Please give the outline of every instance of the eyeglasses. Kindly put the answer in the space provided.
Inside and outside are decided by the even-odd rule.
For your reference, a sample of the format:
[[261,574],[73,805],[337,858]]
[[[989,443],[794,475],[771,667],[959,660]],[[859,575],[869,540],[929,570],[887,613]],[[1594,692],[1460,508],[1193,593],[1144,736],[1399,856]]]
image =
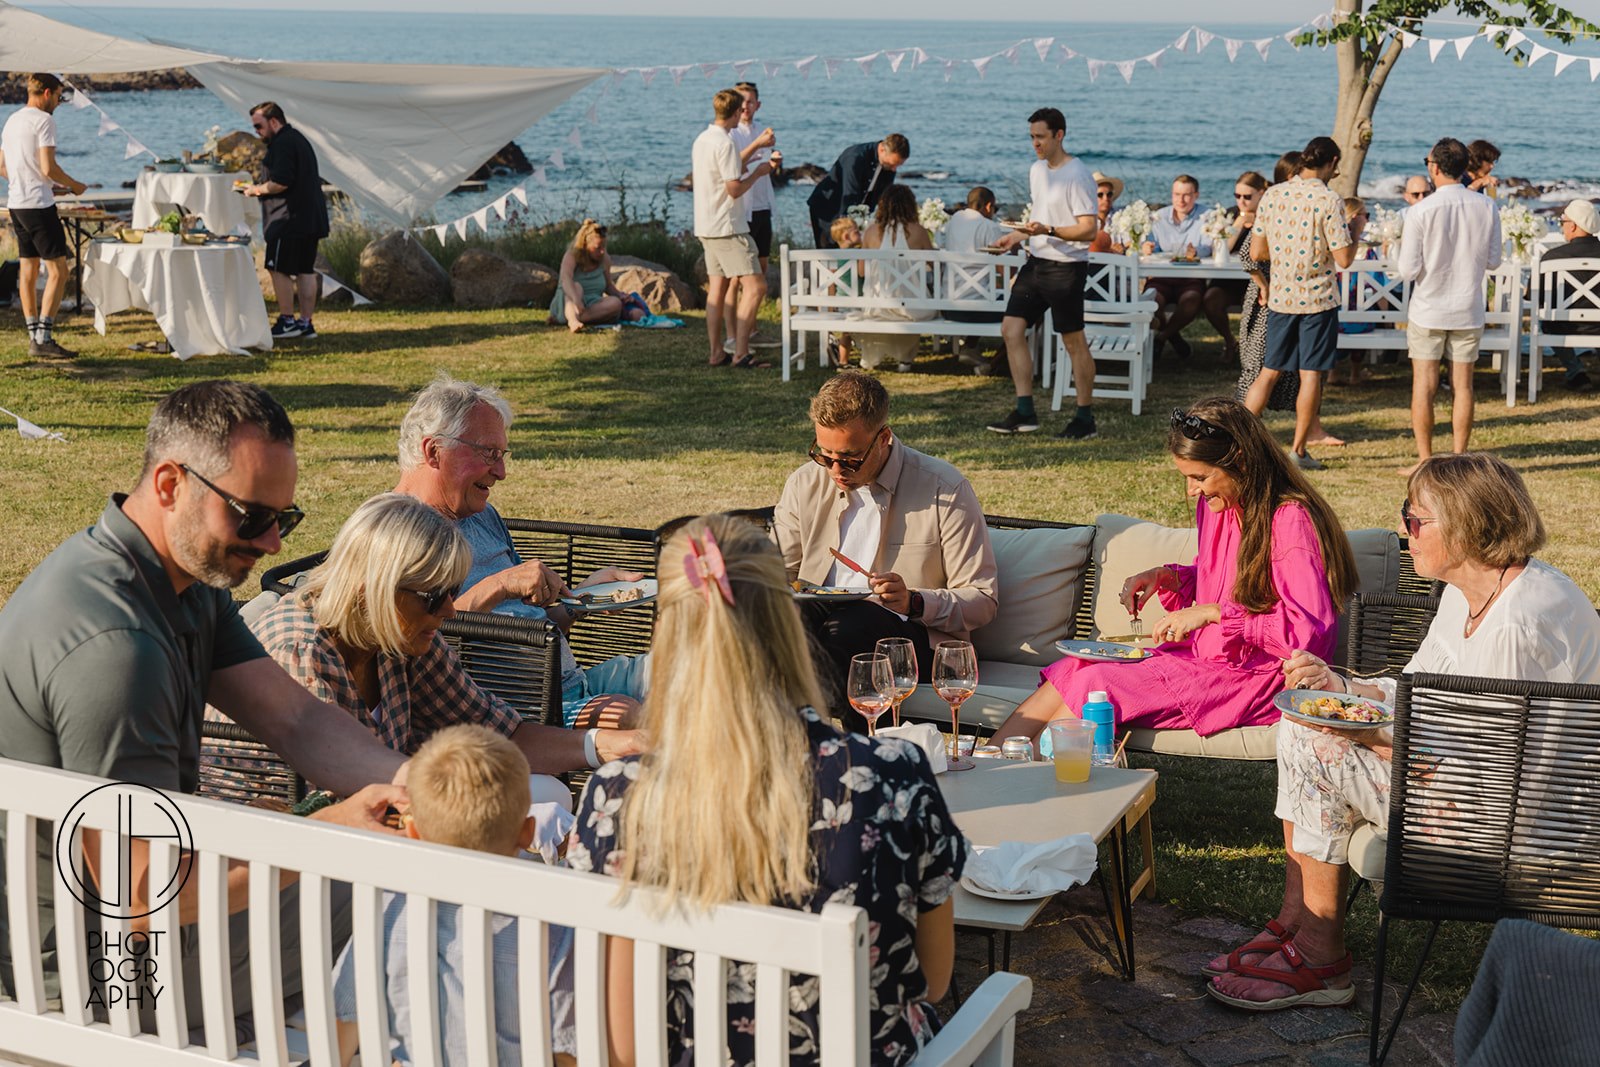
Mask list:
[[1221,438],[1232,442],[1232,435],[1225,429],[1200,417],[1191,414],[1181,409],[1174,409],[1171,416],[1171,425],[1176,428],[1188,439],[1197,441],[1213,438]]
[[1114,194],[1109,190],[1099,190],[1097,193],[1097,198],[1112,198]]
[[1427,518],[1415,516],[1411,512],[1409,498],[1402,503],[1401,513],[1402,523],[1409,537],[1414,538],[1418,537],[1423,526],[1430,524],[1436,524],[1439,520],[1435,518]]
[[814,442],[808,450],[809,457],[817,464],[830,469],[835,465],[845,473],[857,473],[869,458],[878,441],[879,437],[875,436],[873,444],[857,455],[849,455],[829,456],[822,452],[819,445]]
[[293,504],[284,509],[274,509],[263,505],[243,502],[230,495],[185,464],[180,464],[181,469],[193,476],[222,499],[239,517],[236,535],[245,540],[253,540],[263,535],[276,524],[279,538],[286,538],[305,517],[304,512]]
[[410,589],[404,589],[403,591],[412,594],[420,599],[426,612],[430,615],[438,615],[440,609],[446,600],[454,602],[460,591],[460,585],[428,591]]
[[448,435],[440,435],[467,447],[473,451],[486,463],[493,465],[510,458],[512,451],[508,448],[496,448]]

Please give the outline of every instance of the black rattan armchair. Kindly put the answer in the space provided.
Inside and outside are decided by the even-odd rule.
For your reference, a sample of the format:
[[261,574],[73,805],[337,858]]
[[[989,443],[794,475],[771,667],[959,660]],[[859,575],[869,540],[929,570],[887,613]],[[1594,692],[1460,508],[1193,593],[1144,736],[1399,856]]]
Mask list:
[[198,796],[239,803],[265,802],[289,807],[303,799],[308,791],[307,783],[282,757],[241,726],[221,716],[209,707],[201,728],[201,761],[199,771]]
[[559,633],[551,622],[490,613],[462,612],[444,623],[440,632],[453,647],[472,680],[516,709],[524,719],[555,726],[563,726],[560,699]]
[[1439,597],[1433,596],[1380,593],[1362,593],[1352,597],[1346,612],[1346,664],[1353,675],[1363,677],[1399,674],[1408,663],[1426,635],[1439,606]]

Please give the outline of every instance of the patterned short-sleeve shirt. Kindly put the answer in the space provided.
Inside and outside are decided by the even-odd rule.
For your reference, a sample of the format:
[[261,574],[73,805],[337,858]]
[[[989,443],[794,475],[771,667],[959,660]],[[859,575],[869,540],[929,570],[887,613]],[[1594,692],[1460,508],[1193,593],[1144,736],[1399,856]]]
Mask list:
[[1271,276],[1268,305],[1271,311],[1288,314],[1313,314],[1338,307],[1338,285],[1332,253],[1351,244],[1342,199],[1318,179],[1299,177],[1267,189],[1259,203],[1254,232],[1263,236],[1270,248]]
[[[938,1029],[938,1022],[914,946],[918,915],[942,905],[952,894],[967,858],[967,843],[954,823],[924,754],[905,741],[839,733],[809,708],[803,709],[817,779],[812,837],[817,884],[810,898],[790,906],[815,913],[832,901],[863,907],[869,919],[871,1001],[869,1019],[872,1064],[907,1064]],[[641,770],[638,756],[606,764],[593,775],[582,797],[567,858],[571,868],[613,874],[619,871],[624,851],[618,837],[627,790]],[[737,963],[729,968],[727,1064],[742,1065],[755,1062],[755,965]],[[669,960],[667,1006],[669,1062],[678,1062],[693,1049],[693,953],[675,952]],[[819,985],[815,976],[797,976],[790,985],[790,1063],[797,1066],[819,1062]]]

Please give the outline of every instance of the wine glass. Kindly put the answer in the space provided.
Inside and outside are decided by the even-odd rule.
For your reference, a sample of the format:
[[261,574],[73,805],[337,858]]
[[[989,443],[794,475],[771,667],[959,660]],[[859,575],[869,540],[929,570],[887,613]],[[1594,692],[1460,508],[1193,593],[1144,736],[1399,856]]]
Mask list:
[[889,657],[876,653],[862,653],[852,657],[847,680],[846,695],[851,706],[868,721],[869,736],[875,735],[875,725],[878,718],[894,704],[896,688]]
[[919,665],[913,640],[906,638],[881,638],[876,643],[874,652],[888,656],[895,686],[895,697],[893,705],[893,725],[900,726],[900,707],[915,691],[918,684]]
[[975,693],[978,679],[978,670],[975,650],[969,641],[940,642],[935,650],[932,671],[932,682],[939,696],[951,705],[952,731],[949,744],[948,769],[954,771],[972,769],[974,764],[960,756],[960,738],[959,707]]

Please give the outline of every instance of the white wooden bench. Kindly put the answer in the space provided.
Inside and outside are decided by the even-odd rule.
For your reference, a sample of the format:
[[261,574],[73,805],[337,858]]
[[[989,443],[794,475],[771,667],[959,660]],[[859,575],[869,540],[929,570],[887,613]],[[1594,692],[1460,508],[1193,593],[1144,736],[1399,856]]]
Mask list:
[[1595,334],[1555,333],[1547,331],[1546,324],[1554,322],[1600,328],[1600,258],[1540,260],[1533,268],[1529,306],[1529,371],[1526,399],[1533,403],[1542,385],[1542,351],[1544,347],[1584,349],[1600,348],[1600,337]]
[[[786,1064],[790,974],[820,976],[821,1062],[840,1066],[868,1063],[869,954],[866,913],[852,906],[830,905],[820,914],[746,905],[722,906],[705,915],[655,917],[656,893],[636,891],[624,905],[614,903],[617,881],[535,863],[392,838],[186,795],[169,796],[162,806],[188,823],[198,890],[204,1028],[190,1037],[176,958],[161,958],[156,980],[169,976],[156,1000],[155,1033],[141,1033],[139,1014],[124,1001],[106,1008],[104,1022],[85,1006],[93,984],[83,912],[74,906],[56,908],[62,1003],[46,1003],[39,945],[38,886],[53,881],[55,900],[71,903],[64,870],[35,853],[35,837],[42,824],[64,823],[81,798],[105,780],[0,759],[0,815],[6,830],[4,865],[16,999],[0,999],[0,1060],[81,1066],[239,1063],[337,1065],[338,1059],[331,977],[330,890],[337,881],[352,887],[356,991],[363,1048],[389,1048],[382,973],[383,891],[408,894],[409,974],[430,979],[410,983],[414,1063],[434,1067],[440,1055],[434,923],[438,903],[461,904],[467,1041],[472,1064],[495,1064],[490,925],[494,914],[518,917],[519,957],[542,962],[519,969],[522,1034],[549,1035],[548,972],[543,963],[550,924],[573,928],[578,1057],[587,1067],[607,1064],[604,954],[607,935],[634,939],[639,1063],[664,1065],[667,946],[695,951],[697,1064],[721,1066],[725,1022],[724,961],[755,962],[758,1062]],[[1031,983],[1024,977],[997,973],[977,988],[916,1063],[1004,1067],[1012,1061],[1016,1014],[1031,1003]],[[226,883],[229,860],[249,865],[249,959],[256,1039],[253,1048],[237,1045],[230,988]],[[304,979],[302,1028],[292,1029],[283,1009],[279,901],[280,872],[300,872],[298,917]],[[83,828],[101,830],[102,870],[116,870],[128,840],[118,817],[123,805],[111,799],[83,810],[66,855],[79,857]],[[180,863],[177,843],[152,840],[152,885],[165,885]],[[155,910],[148,922],[166,946],[179,942],[176,905]],[[551,1064],[548,1040],[522,1042],[523,1064]],[[104,919],[100,944],[130,932],[127,920]]]
[[[1154,298],[1141,292],[1138,257],[1105,253],[1091,253],[1085,288],[1085,338],[1091,355],[1097,364],[1094,386],[1095,398],[1128,398],[1132,414],[1139,415],[1153,373],[1154,351],[1153,318],[1156,306]],[[1042,384],[1052,388],[1052,410],[1061,410],[1065,392],[1074,385],[1069,353],[1058,334],[1051,333],[1046,344],[1051,357]],[[1105,363],[1126,363],[1125,374],[1106,373],[1102,368]]]

